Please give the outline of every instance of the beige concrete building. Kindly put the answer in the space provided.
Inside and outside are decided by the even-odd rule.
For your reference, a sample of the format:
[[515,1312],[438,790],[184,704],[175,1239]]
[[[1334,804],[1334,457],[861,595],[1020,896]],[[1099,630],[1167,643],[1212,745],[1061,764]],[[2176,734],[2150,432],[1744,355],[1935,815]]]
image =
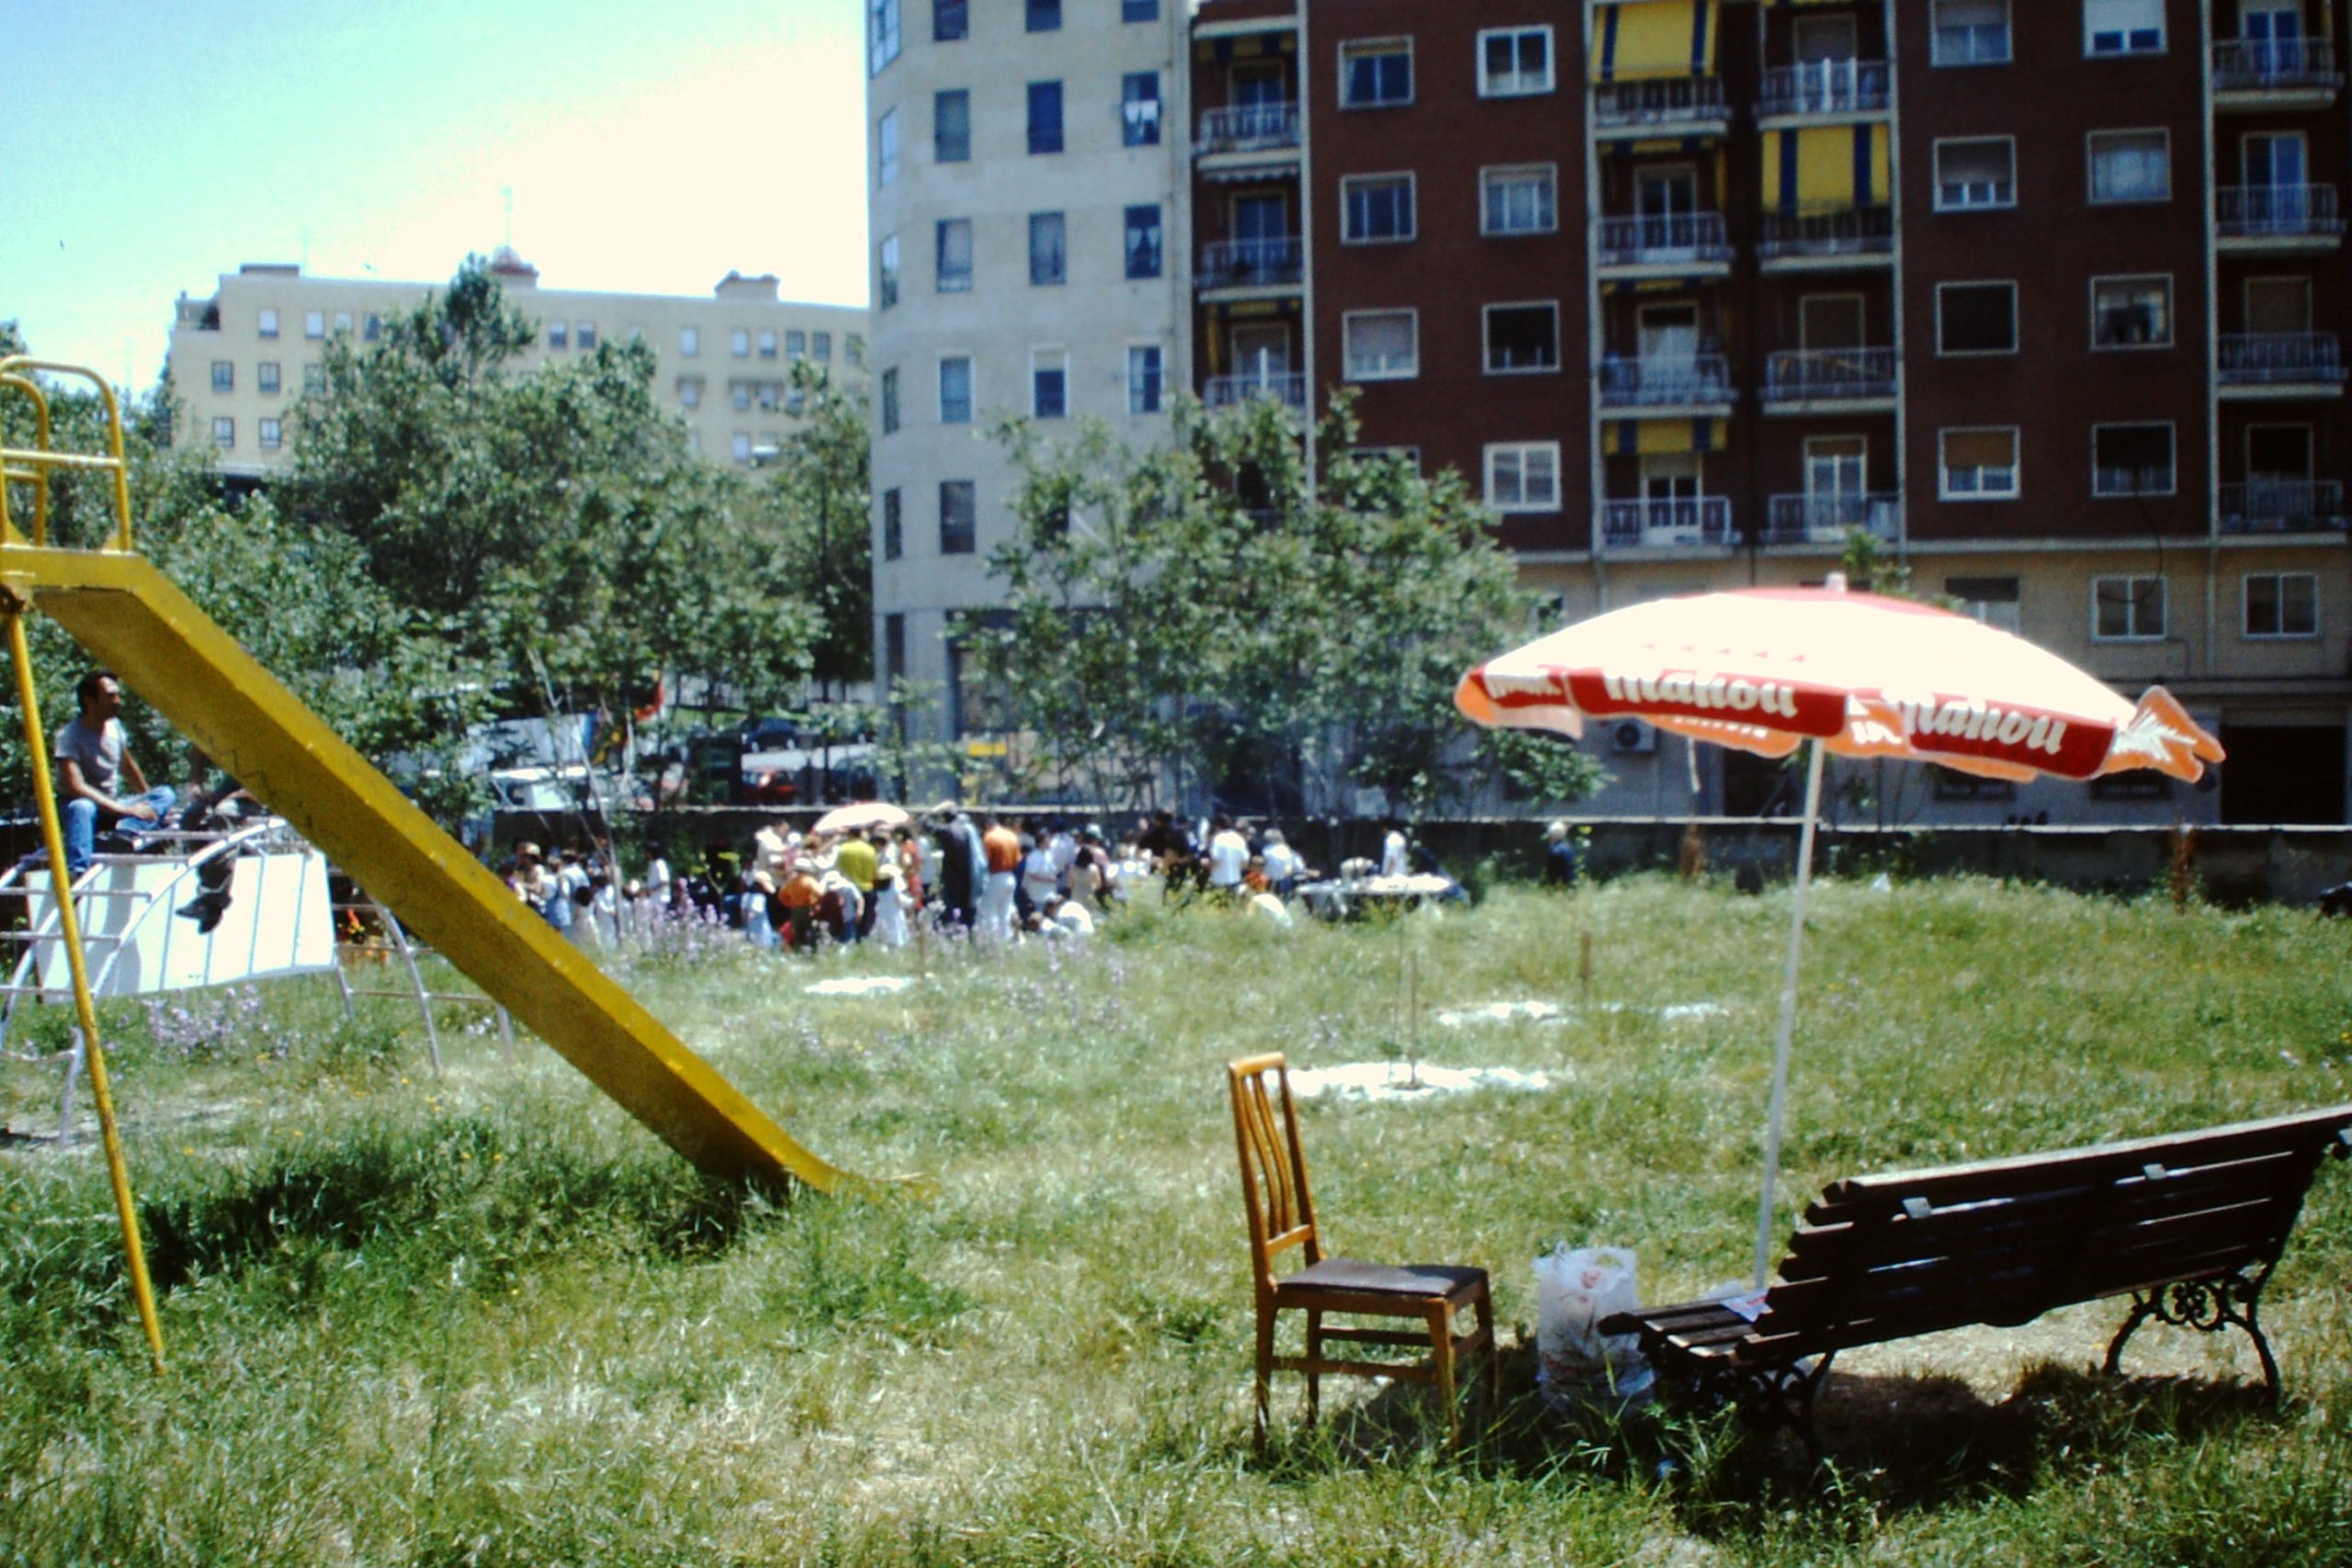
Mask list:
[[1050,440],[1098,419],[1131,447],[1165,442],[1170,397],[1189,385],[1190,231],[1179,193],[1189,175],[1187,0],[868,0],[870,243],[874,248],[873,464],[877,674],[929,682],[945,694],[941,727],[951,737],[969,728],[972,694],[948,629],[953,614],[1001,600],[985,565],[1010,528],[1013,472],[987,431],[1004,416],[1030,417]]
[[[708,298],[543,289],[537,270],[503,246],[492,265],[509,301],[537,323],[539,334],[522,360],[531,367],[592,350],[603,340],[643,339],[657,355],[656,400],[684,420],[693,446],[712,460],[748,464],[776,446],[794,422],[788,367],[804,356],[830,366],[837,375],[865,376],[866,310],[781,300],[777,277],[729,273]],[[175,438],[180,446],[210,446],[225,475],[259,479],[289,463],[296,435],[293,412],[303,392],[322,376],[325,342],[337,333],[372,343],[387,320],[411,310],[438,285],[310,276],[292,265],[249,264],[223,276],[209,299],[179,298],[167,367],[185,412]]]

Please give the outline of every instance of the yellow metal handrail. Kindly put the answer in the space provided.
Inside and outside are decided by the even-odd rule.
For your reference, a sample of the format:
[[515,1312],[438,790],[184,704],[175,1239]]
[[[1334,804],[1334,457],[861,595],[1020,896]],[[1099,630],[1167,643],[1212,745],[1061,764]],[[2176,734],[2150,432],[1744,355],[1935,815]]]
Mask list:
[[[132,548],[130,505],[120,407],[112,388],[98,373],[83,367],[38,360],[27,355],[0,356],[0,390],[23,393],[35,405],[37,446],[27,448],[0,446],[0,544],[47,546],[50,507],[50,474],[57,469],[111,473],[116,528],[102,548],[129,553]],[[36,373],[76,378],[89,381],[96,389],[107,413],[107,454],[56,452],[49,396],[33,378]],[[30,484],[35,493],[30,537],[20,529],[9,508],[8,493],[11,483]]]

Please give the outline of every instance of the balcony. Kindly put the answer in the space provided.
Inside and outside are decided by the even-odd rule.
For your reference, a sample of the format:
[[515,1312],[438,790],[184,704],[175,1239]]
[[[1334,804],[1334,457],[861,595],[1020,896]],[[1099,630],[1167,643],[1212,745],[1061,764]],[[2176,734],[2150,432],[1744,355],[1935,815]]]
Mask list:
[[1303,410],[1306,405],[1306,377],[1302,374],[1263,372],[1210,377],[1204,385],[1203,400],[1209,409],[1235,408],[1258,399],[1275,400],[1291,409]]
[[1609,217],[1596,220],[1599,266],[1622,272],[1650,271],[1665,274],[1704,272],[1728,273],[1732,254],[1724,216],[1714,211],[1642,217]]
[[2219,247],[2231,252],[2331,250],[2340,243],[2343,228],[2335,186],[2324,185],[2265,185],[2220,187],[2215,194]]
[[2340,395],[2346,377],[2337,337],[2332,333],[2280,333],[2222,334],[2218,341],[2217,378],[2226,395],[2245,398],[2279,398]]
[[1869,117],[1887,112],[1891,103],[1889,65],[1884,62],[1833,60],[1769,69],[1765,73],[1756,109],[1761,129],[1770,129],[1772,120],[1833,120]]
[[1203,292],[1236,289],[1295,288],[1303,279],[1303,243],[1296,238],[1215,241],[1205,244],[1194,285]]
[[1719,495],[1700,497],[1604,500],[1601,515],[1603,541],[1606,547],[1618,548],[1648,547],[1726,547],[1732,543],[1729,499]]
[[2223,534],[2343,532],[2346,527],[2342,482],[2335,480],[2260,479],[2219,486],[2220,528]]
[[1721,80],[1713,75],[1592,84],[1589,89],[1596,132],[1601,138],[1657,134],[1720,132],[1728,127],[1729,113]]
[[1892,211],[1884,206],[1811,213],[1767,213],[1758,249],[1760,267],[1767,272],[1824,269],[1891,263],[1894,243]]
[[1219,154],[1295,151],[1301,145],[1299,107],[1295,101],[1213,108],[1202,112],[1195,154],[1204,157]]
[[2332,40],[2326,39],[2219,40],[2213,47],[2212,85],[2216,109],[2261,109],[2326,107],[2343,85],[2343,74],[2336,69]]
[[1896,389],[1897,355],[1894,347],[1779,351],[1768,356],[1763,401],[1768,412],[1862,412],[1880,406],[1892,406]]
[[1829,492],[1777,493],[1770,498],[1764,544],[1841,544],[1851,531],[1860,530],[1883,543],[1895,542],[1901,516],[1901,498],[1895,493]]
[[1596,394],[1599,406],[1604,411],[1684,412],[1694,413],[1726,413],[1734,401],[1725,357],[1717,354],[1630,359],[1611,355],[1596,370]]

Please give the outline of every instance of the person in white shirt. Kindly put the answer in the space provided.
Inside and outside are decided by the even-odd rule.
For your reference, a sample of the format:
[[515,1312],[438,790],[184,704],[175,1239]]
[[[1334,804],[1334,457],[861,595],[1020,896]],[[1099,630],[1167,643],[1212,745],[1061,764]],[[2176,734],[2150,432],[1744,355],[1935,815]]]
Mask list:
[[1059,898],[1062,873],[1056,865],[1054,854],[1049,845],[1024,835],[1024,850],[1021,869],[1021,889],[1031,910],[1042,913],[1054,907]]
[[1291,897],[1306,871],[1304,860],[1287,842],[1280,829],[1269,829],[1264,835],[1262,853],[1264,874],[1271,889],[1283,899]]
[[1379,871],[1381,876],[1403,876],[1408,874],[1408,841],[1400,825],[1391,828],[1385,839]]
[[1219,817],[1213,823],[1207,847],[1208,886],[1212,891],[1229,897],[1237,893],[1242,881],[1250,855],[1247,840],[1228,818]]

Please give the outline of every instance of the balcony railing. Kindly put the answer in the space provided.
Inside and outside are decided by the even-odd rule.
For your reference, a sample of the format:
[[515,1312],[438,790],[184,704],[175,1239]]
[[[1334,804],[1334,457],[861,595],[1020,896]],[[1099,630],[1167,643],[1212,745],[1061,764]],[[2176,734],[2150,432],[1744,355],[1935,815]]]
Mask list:
[[1832,492],[1778,493],[1770,498],[1768,521],[1764,536],[1765,543],[1831,543],[1842,541],[1849,533],[1858,529],[1883,542],[1894,542],[1901,512],[1900,496],[1893,493]]
[[1603,409],[1725,405],[1734,400],[1725,357],[1720,355],[1706,354],[1666,358],[1627,359],[1611,355],[1596,370],[1597,399]]
[[1829,258],[1891,254],[1894,243],[1891,209],[1883,206],[1817,213],[1766,214],[1758,252],[1760,259]]
[[1604,130],[1691,124],[1727,124],[1729,116],[1721,78],[1713,75],[1595,84],[1589,87],[1596,126]]
[[1257,399],[1273,400],[1295,410],[1306,406],[1306,377],[1302,374],[1257,372],[1208,378],[1204,388],[1204,403],[1213,409],[1236,407]]
[[1608,500],[1601,504],[1604,544],[1616,547],[1724,545],[1731,543],[1730,499],[1720,496],[1677,498]]
[[2216,191],[2219,234],[2225,238],[2264,239],[2336,236],[2344,231],[2335,186],[2326,185],[2265,185],[2222,187]]
[[1769,69],[1765,73],[1756,109],[1759,117],[1815,116],[1884,111],[1890,105],[1890,72],[1886,62],[1852,60],[1829,60]]
[[1202,154],[1288,149],[1300,146],[1300,122],[1297,104],[1287,102],[1213,108],[1202,112],[1196,152]]
[[1802,402],[1889,398],[1895,392],[1897,356],[1893,347],[1778,351],[1768,357],[1764,400],[1769,403]]
[[1203,289],[1297,285],[1303,278],[1303,243],[1297,238],[1261,239],[1211,242],[1205,245],[1195,286]]
[[1695,263],[1727,263],[1732,255],[1723,215],[1714,211],[1638,217],[1610,217],[1598,220],[1599,259],[1601,265],[1668,265]]
[[2224,534],[2282,532],[2341,531],[2346,527],[2342,481],[2264,479],[2220,486],[2220,527]]
[[2212,83],[2215,92],[2295,92],[2331,91],[2341,86],[2344,78],[2336,69],[2332,40],[2324,39],[2223,40],[2214,44]]
[[2337,337],[2332,333],[2283,333],[2222,334],[2218,343],[2218,376],[2223,385],[2250,386],[2314,383],[2344,383],[2346,371]]

